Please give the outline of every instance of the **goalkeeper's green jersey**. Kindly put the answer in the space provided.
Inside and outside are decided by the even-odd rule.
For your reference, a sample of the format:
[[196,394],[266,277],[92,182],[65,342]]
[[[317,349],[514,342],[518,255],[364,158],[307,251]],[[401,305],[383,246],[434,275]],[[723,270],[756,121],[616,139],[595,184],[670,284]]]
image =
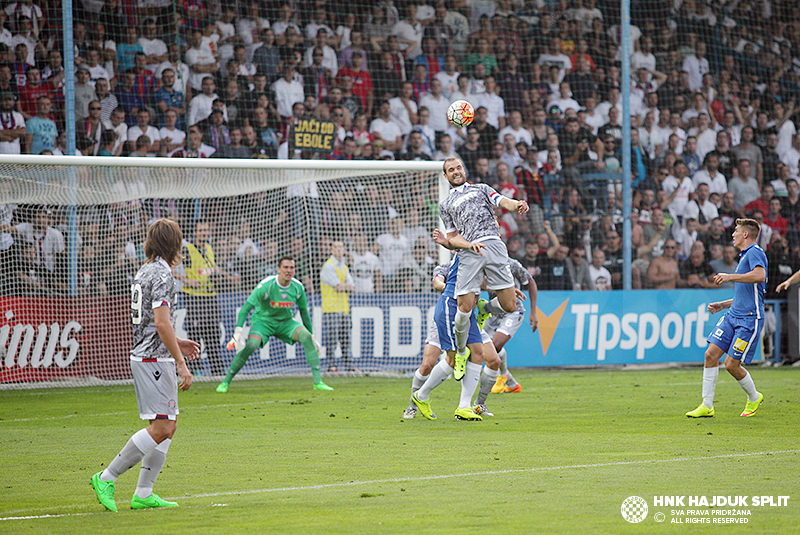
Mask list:
[[[301,313],[308,310],[308,305],[306,293],[303,284],[296,279],[292,278],[288,286],[284,287],[278,283],[278,276],[274,275],[261,281],[245,302],[254,308],[251,321],[258,320],[269,322],[280,322],[293,319],[293,307],[296,303],[300,309]],[[237,325],[243,327],[243,321]]]

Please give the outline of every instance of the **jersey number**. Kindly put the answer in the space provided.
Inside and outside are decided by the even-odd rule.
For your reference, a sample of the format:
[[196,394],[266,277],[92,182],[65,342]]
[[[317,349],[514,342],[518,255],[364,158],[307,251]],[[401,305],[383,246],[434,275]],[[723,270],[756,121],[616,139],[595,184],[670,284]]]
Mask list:
[[136,283],[131,285],[131,299],[132,297],[131,306],[132,312],[131,316],[133,325],[139,325],[142,321],[142,288],[140,283]]

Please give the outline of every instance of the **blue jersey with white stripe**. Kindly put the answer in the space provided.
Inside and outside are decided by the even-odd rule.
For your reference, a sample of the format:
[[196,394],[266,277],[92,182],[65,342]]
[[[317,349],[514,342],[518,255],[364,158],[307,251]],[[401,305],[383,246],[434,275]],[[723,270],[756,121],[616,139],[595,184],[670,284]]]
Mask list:
[[[766,281],[758,283],[735,283],[733,301],[728,314],[738,318],[754,316],[757,320],[764,317],[764,304],[766,288]],[[768,273],[768,264],[766,255],[759,245],[754,243],[749,246],[741,252],[736,274],[746,274],[759,265]]]
[[455,298],[455,290],[457,279],[459,260],[459,256],[460,255],[456,254],[453,259],[450,265],[446,278],[446,283],[445,287],[443,291],[442,297],[446,297]]

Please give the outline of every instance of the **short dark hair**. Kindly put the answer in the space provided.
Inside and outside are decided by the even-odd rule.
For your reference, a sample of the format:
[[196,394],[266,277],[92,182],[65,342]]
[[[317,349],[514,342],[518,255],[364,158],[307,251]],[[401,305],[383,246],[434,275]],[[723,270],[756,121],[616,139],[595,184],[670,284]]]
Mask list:
[[278,265],[281,266],[283,262],[284,261],[288,260],[289,261],[295,261],[294,257],[290,254],[284,254],[279,260]]
[[[738,218],[735,223],[735,227],[742,227],[746,230],[750,232],[752,240],[756,240],[760,232],[760,223],[754,219],[746,218]],[[762,214],[763,217],[763,212],[758,211]]]

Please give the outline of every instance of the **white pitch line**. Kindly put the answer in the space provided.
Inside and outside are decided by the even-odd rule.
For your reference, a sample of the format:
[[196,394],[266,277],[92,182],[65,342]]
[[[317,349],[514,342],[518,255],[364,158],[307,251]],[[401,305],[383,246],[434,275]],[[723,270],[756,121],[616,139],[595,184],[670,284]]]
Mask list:
[[[281,492],[290,492],[393,483],[426,481],[473,477],[479,477],[519,473],[531,473],[578,469],[615,467],[678,462],[715,460],[769,455],[796,454],[800,453],[800,449],[794,449],[708,456],[698,457],[682,457],[666,459],[660,459],[569,465],[520,469],[513,469],[424,476],[346,482],[293,487],[285,487],[188,495],[166,498],[170,500],[182,500],[213,497],[247,495]],[[0,516],[0,521],[19,520],[29,520],[87,515],[96,513],[65,513],[22,516]],[[17,513],[76,507],[85,507],[85,504],[37,509],[19,510],[8,513]]]

